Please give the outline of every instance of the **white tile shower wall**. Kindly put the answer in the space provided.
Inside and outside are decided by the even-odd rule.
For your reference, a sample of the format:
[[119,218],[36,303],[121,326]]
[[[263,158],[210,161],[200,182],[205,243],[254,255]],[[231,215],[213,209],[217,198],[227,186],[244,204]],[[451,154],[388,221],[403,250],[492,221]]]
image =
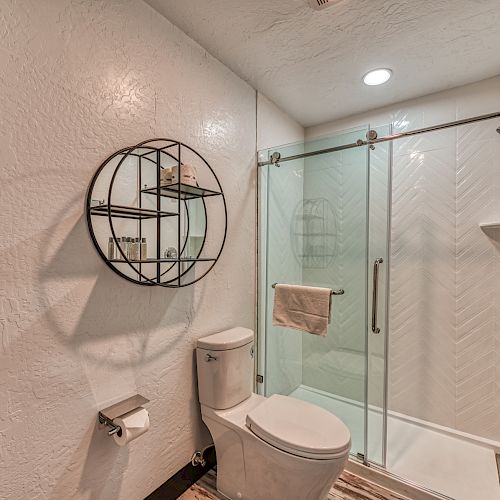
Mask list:
[[[188,461],[193,450],[211,441],[199,418],[193,352],[196,338],[235,325],[254,328],[255,228],[255,91],[142,1],[6,1],[0,3],[0,148],[2,193],[0,203],[2,268],[0,274],[0,497],[11,499],[142,499]],[[86,186],[102,160],[117,149],[157,135],[180,139],[201,152],[215,169],[227,196],[229,221],[227,245],[215,269],[198,285],[177,291],[134,286],[107,269],[91,245],[83,215]],[[151,430],[128,447],[119,448],[96,425],[97,410],[112,400],[137,392],[150,398]]]
[[[312,201],[324,200],[334,216],[335,226],[326,229],[326,234],[335,233],[331,241],[335,242],[334,248],[329,240],[322,251],[333,256],[329,262],[312,261],[304,265],[303,276],[306,283],[329,287],[346,289],[346,295],[332,297],[332,319],[327,338],[305,336],[303,340],[303,384],[360,401],[364,400],[365,338],[364,332],[365,318],[360,312],[364,310],[366,305],[365,283],[366,243],[366,204],[367,198],[366,153],[360,149],[306,159],[304,187],[304,199]],[[312,228],[314,233],[325,231]],[[318,144],[319,148],[327,146]]]
[[500,290],[500,241],[498,232],[487,237],[477,225],[477,221],[486,222],[493,220],[500,221],[500,151],[499,138],[492,134],[493,123],[484,123],[479,125],[465,127],[458,131],[457,162],[457,180],[456,273],[456,308],[457,404],[456,411],[457,425],[460,429],[470,431],[476,427],[483,429],[486,436],[500,440],[500,393],[499,360],[500,344],[498,298]]
[[[500,123],[494,120],[483,123],[395,142],[392,197],[390,345],[389,405],[392,410],[495,440],[500,440],[500,247],[498,234],[489,237],[479,229],[479,222],[500,220],[500,137],[494,130]],[[305,130],[307,139],[311,139],[369,122],[373,128],[393,122],[396,130],[407,130],[500,110],[500,77],[469,85]]]
[[[333,316],[329,334],[325,340],[306,336],[303,341],[303,357],[304,361],[303,380],[306,385],[360,401],[364,400],[364,377],[366,352],[365,339],[366,317],[361,312],[371,305],[371,296],[366,297],[365,289],[366,281],[372,278],[372,265],[368,266],[368,278],[365,271],[366,259],[370,264],[378,257],[386,258],[387,248],[388,212],[389,144],[380,144],[370,155],[370,237],[369,256],[366,252],[366,217],[367,155],[365,150],[348,151],[306,159],[304,199],[328,199],[336,223],[333,229],[334,235],[326,245],[335,254],[328,266],[304,266],[304,281],[313,284],[346,289],[346,295],[333,298]],[[370,375],[369,400],[371,404],[381,406],[383,402],[384,374],[384,335],[369,336],[368,355]],[[362,129],[333,138],[336,144],[353,142],[367,132]],[[332,137],[323,141],[308,143],[308,149],[320,149],[332,146]],[[379,304],[379,324],[383,325],[385,321],[385,301],[383,296]],[[380,274],[380,288],[384,287],[386,267],[382,267]],[[333,232],[331,227],[326,233]],[[390,132],[388,126],[384,132]]]
[[391,375],[391,409],[450,427],[454,425],[455,359],[454,345],[455,297],[455,167],[453,147],[430,150],[434,145],[432,137],[426,137],[424,141],[430,144],[423,147],[418,139],[408,146],[413,152],[400,154],[396,144],[394,156],[391,285]]

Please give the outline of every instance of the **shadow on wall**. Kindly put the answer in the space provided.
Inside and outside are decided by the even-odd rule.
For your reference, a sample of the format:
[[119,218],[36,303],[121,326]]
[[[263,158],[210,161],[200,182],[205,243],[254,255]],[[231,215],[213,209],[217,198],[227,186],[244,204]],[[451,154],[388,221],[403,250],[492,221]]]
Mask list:
[[[81,354],[90,361],[103,362],[116,368],[129,368],[150,362],[172,349],[183,337],[181,333],[189,328],[193,314],[186,314],[186,304],[191,304],[191,299],[184,296],[180,308],[174,306],[175,291],[130,284],[107,268],[92,245],[84,215],[80,215],[77,220],[67,215],[75,205],[81,206],[79,197],[60,212],[59,222],[44,232],[39,246],[46,252],[40,256],[43,265],[39,275],[41,299],[51,305],[47,310],[46,319],[60,342]],[[169,335],[169,341],[150,351],[148,345],[149,336],[169,313],[169,330],[177,331],[178,335]],[[54,254],[49,254],[53,241],[63,241]]]
[[75,484],[73,474],[66,474],[61,477],[57,484],[51,492],[51,498],[57,499],[62,498],[68,498],[68,491],[79,496],[91,499],[103,499],[110,500],[120,498],[123,475],[126,470],[129,459],[129,451],[127,447],[120,448],[114,442],[113,438],[105,439],[96,421],[89,428],[80,444],[76,449],[68,463],[68,468],[74,467],[79,470],[81,462],[85,459],[79,482]]
[[[203,421],[201,415],[201,407],[198,398],[191,400],[190,408],[191,414],[191,418],[185,422],[194,422],[199,421],[201,425],[196,426],[193,429],[196,434],[196,442],[207,443],[205,446],[213,444],[213,439],[206,425]],[[192,379],[194,382],[195,387],[194,394],[199,395],[199,390],[197,374],[197,353],[195,348],[192,353]]]
[[[131,284],[108,269],[92,245],[85,217],[82,213],[82,198],[77,196],[50,218],[57,223],[38,231],[39,268],[35,290],[49,338],[59,341],[63,349],[54,348],[53,358],[55,366],[61,365],[54,356],[70,357],[75,369],[69,369],[62,379],[78,393],[64,390],[56,404],[72,404],[71,414],[82,417],[72,423],[73,428],[66,449],[72,450],[71,458],[63,460],[67,463],[64,473],[60,475],[51,493],[51,498],[62,498],[73,492],[97,499],[119,499],[125,472],[129,464],[129,447],[120,448],[99,427],[96,420],[97,410],[128,395],[150,381],[147,365],[175,351],[178,345],[190,339],[184,333],[189,329],[194,316],[192,289],[177,291]],[[143,389],[146,395],[159,404],[155,396],[156,386]],[[169,334],[157,337],[162,325]],[[194,418],[198,407],[194,401],[191,406]],[[73,442],[77,435],[81,441]],[[149,342],[154,335],[155,343]]]

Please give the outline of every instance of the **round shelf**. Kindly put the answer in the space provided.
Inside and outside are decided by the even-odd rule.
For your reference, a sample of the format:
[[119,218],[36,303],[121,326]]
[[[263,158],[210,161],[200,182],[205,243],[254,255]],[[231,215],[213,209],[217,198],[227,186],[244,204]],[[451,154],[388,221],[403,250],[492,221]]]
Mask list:
[[86,215],[91,238],[99,254],[110,268],[125,279],[141,285],[177,288],[194,284],[205,276],[215,265],[223,249],[227,232],[227,207],[222,187],[214,171],[206,160],[192,148],[178,141],[167,139],[152,139],[115,152],[102,163],[91,180],[86,199]]
[[326,198],[317,198],[315,199],[304,199],[299,202],[295,209],[292,221],[290,238],[292,243],[292,248],[296,259],[304,268],[313,269],[323,269],[328,268],[335,257],[337,252],[337,225],[336,214],[332,205]]

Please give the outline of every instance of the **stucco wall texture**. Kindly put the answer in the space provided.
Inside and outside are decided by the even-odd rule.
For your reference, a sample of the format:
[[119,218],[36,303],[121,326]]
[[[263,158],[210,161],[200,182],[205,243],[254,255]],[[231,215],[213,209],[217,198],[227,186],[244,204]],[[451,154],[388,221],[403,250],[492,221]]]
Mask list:
[[[140,0],[1,0],[0,5],[0,228],[0,499],[142,499],[188,462],[193,451],[211,440],[199,416],[193,349],[197,337],[238,325],[254,328],[255,258],[255,91]],[[115,150],[156,136],[176,138],[196,148],[213,165],[227,196],[229,221],[227,243],[219,262],[207,277],[194,286],[178,290],[143,287],[126,282],[105,266],[91,244],[84,217],[84,199],[88,183],[100,163]],[[137,391],[150,399],[151,430],[126,448],[119,448],[96,424],[97,410]]]

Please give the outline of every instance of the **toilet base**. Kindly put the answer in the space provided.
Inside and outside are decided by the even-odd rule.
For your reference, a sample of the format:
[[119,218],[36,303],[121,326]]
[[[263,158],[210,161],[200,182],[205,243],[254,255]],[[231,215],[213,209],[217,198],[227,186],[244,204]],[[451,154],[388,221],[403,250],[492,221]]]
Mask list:
[[261,396],[253,395],[248,400],[229,410],[218,411],[202,406],[203,419],[213,437],[217,455],[217,490],[229,500],[313,500],[322,500],[326,498],[331,487],[342,472],[348,460],[348,453],[335,459],[320,460],[304,458],[284,452],[270,445],[251,432],[246,426],[245,417],[250,410],[266,399]]

